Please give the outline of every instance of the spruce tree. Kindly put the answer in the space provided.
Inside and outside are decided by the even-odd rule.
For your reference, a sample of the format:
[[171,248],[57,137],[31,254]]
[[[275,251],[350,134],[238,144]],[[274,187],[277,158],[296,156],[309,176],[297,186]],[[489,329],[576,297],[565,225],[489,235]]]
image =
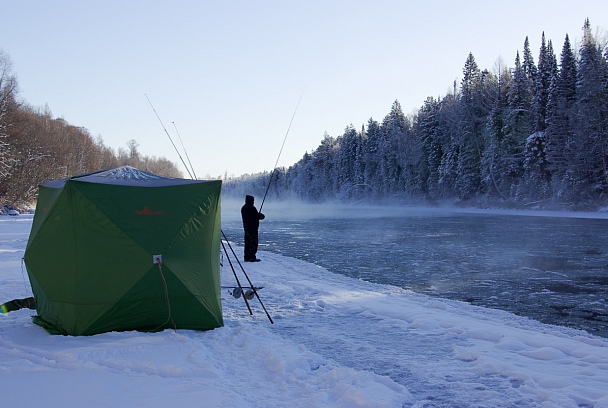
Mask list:
[[535,64],[534,59],[530,47],[527,35],[524,42],[523,56],[522,61],[522,68],[524,72],[529,83],[529,90],[531,94],[531,99],[534,92],[538,78],[538,69]]
[[382,143],[380,147],[380,152],[382,157],[381,168],[381,172],[385,182],[385,194],[390,195],[394,195],[403,191],[402,166],[402,161],[403,157],[401,153],[403,150],[404,142],[409,126],[408,122],[398,101],[393,102],[390,113],[384,119],[382,123]]
[[550,88],[547,110],[546,149],[546,155],[548,167],[552,175],[552,188],[555,196],[569,199],[571,191],[569,189],[573,183],[572,170],[573,164],[570,159],[572,155],[574,109],[576,100],[577,64],[568,35],[566,35],[560,58],[559,73],[553,79]]
[[454,93],[448,94],[441,100],[439,110],[437,114],[437,139],[441,142],[443,154],[441,158],[441,163],[439,167],[439,186],[442,197],[454,197],[458,195],[456,186],[458,177],[458,166],[460,153],[461,127],[461,116],[462,106],[459,99],[459,95],[456,91],[456,86],[454,86]]
[[428,97],[418,112],[415,129],[417,136],[421,141],[422,146],[421,153],[421,162],[418,171],[422,185],[421,188],[426,195],[432,198],[438,198],[439,170],[443,153],[441,141],[439,138],[437,114],[440,106],[439,102],[432,97]]
[[608,150],[606,144],[606,119],[605,102],[607,97],[605,85],[606,77],[606,61],[603,55],[601,46],[599,46],[591,31],[591,26],[587,18],[583,28],[583,38],[581,46],[576,85],[576,118],[572,150],[574,165],[573,167],[577,194],[584,192],[597,196],[607,191],[608,184],[606,178],[606,161]]
[[505,139],[505,133],[508,110],[508,94],[511,84],[511,74],[507,68],[503,66],[500,59],[496,69],[493,83],[489,84],[489,88],[491,95],[491,109],[486,124],[485,139],[485,148],[483,154],[481,166],[482,182],[485,186],[485,190],[491,195],[497,195],[504,200],[508,199],[504,192],[505,188],[502,184],[504,172],[502,168],[503,163],[502,159],[501,148]]
[[523,175],[523,153],[527,137],[532,133],[533,125],[532,102],[533,91],[532,84],[524,66],[520,62],[519,53],[517,53],[510,89],[508,95],[508,109],[505,121],[504,132],[504,137],[499,146],[499,164],[501,171],[502,184],[506,187],[505,193],[512,197],[517,195],[517,185]]
[[338,138],[339,147],[337,152],[334,170],[335,189],[338,193],[338,198],[351,198],[355,193],[354,187],[361,182],[361,172],[359,168],[360,135],[351,123],[345,130],[342,136]]
[[543,132],[546,127],[546,115],[550,84],[554,74],[553,69],[553,61],[555,56],[551,55],[552,49],[546,45],[545,36],[543,31],[540,50],[539,54],[538,73],[534,91],[535,91],[533,103],[534,109],[534,132]]
[[325,132],[324,137],[319,146],[311,155],[310,165],[313,170],[315,175],[308,188],[310,197],[317,200],[334,196],[333,183],[334,165],[337,147],[337,141]]
[[465,199],[473,198],[480,190],[481,182],[480,162],[483,149],[482,130],[484,120],[482,86],[484,76],[478,67],[472,53],[470,53],[463,69],[463,79],[461,83],[461,89],[460,104],[462,105],[460,135],[458,142],[458,160],[456,186],[460,198]]
[[380,153],[380,145],[382,140],[380,124],[376,121],[370,118],[365,133],[365,137],[363,141],[364,178],[364,181],[367,185],[372,186],[375,200],[380,198],[379,194],[383,189],[384,180],[381,176],[380,167],[381,158]]

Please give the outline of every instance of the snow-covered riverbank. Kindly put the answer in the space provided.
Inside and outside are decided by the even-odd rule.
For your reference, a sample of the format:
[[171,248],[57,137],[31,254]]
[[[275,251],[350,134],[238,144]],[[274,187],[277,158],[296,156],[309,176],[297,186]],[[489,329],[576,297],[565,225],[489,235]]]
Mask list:
[[[563,407],[608,406],[608,340],[582,332],[543,324],[505,312],[481,308],[458,302],[428,297],[392,287],[350,279],[302,261],[260,251],[261,263],[244,264],[253,283],[265,287],[259,293],[275,324],[271,324],[256,299],[251,301],[254,315],[250,317],[242,298],[236,299],[223,289],[225,327],[207,332],[165,330],[160,333],[121,332],[85,337],[52,336],[30,321],[34,311],[22,310],[0,316],[0,367],[3,405],[86,406],[155,406],[302,407],[558,406]],[[5,301],[31,295],[27,275],[20,262],[31,226],[31,216],[0,217],[0,300]],[[236,282],[227,264],[222,271],[222,283],[230,286]]]

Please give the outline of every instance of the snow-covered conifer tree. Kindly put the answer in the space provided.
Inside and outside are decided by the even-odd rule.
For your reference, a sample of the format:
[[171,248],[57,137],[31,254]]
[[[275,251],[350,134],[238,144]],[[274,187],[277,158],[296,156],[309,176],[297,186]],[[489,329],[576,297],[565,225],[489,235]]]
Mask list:
[[521,180],[523,173],[523,152],[527,137],[532,133],[533,125],[533,114],[532,109],[533,87],[528,73],[520,61],[519,53],[517,53],[512,75],[511,85],[508,94],[508,108],[503,131],[504,137],[499,146],[499,159],[500,177],[508,195],[513,198],[517,193],[517,185]]
[[382,141],[380,153],[382,157],[381,165],[380,166],[385,188],[384,193],[387,195],[394,195],[402,191],[403,184],[402,175],[402,161],[403,157],[401,154],[404,148],[404,140],[407,135],[409,124],[404,114],[398,101],[393,102],[390,113],[384,119],[381,126],[382,134]]
[[535,92],[533,101],[534,113],[534,132],[541,132],[545,130],[546,126],[546,113],[550,86],[553,75],[554,77],[553,66],[553,62],[555,57],[552,53],[552,47],[547,46],[544,32],[543,32],[539,54],[538,71],[537,80],[535,84]]
[[384,190],[384,181],[381,176],[380,169],[381,158],[380,155],[382,139],[380,123],[370,118],[367,127],[363,141],[364,178],[364,182],[371,187],[372,193],[376,199],[380,198],[379,193]]
[[441,141],[439,139],[437,115],[440,106],[439,101],[432,97],[428,97],[418,112],[417,119],[415,125],[415,130],[422,146],[421,153],[422,157],[418,171],[421,180],[423,192],[428,196],[434,198],[438,198],[439,171],[441,160],[443,154]]
[[503,65],[500,59],[496,65],[492,81],[487,85],[491,100],[491,110],[489,113],[486,125],[484,148],[481,165],[482,182],[489,195],[496,195],[503,199],[508,199],[508,187],[506,196],[503,191],[506,187],[502,185],[504,171],[502,167],[504,163],[503,154],[501,147],[505,139],[505,124],[507,120],[508,108],[508,94],[511,83],[511,72]]
[[565,197],[568,192],[568,187],[572,182],[572,164],[570,159],[572,150],[574,109],[576,101],[577,63],[570,43],[569,36],[566,35],[560,58],[559,74],[553,78],[550,88],[547,110],[546,149],[546,155],[548,167],[552,174],[552,187],[556,197]]
[[461,120],[457,174],[456,185],[460,198],[467,199],[472,197],[480,191],[481,183],[481,157],[483,149],[483,126],[485,122],[485,110],[483,98],[482,87],[484,76],[478,67],[473,54],[470,53],[465,63],[461,85],[460,105],[462,106],[461,115]]
[[608,156],[607,142],[608,136],[606,102],[608,95],[606,91],[606,77],[607,69],[602,47],[598,44],[591,31],[591,26],[587,18],[583,28],[583,38],[580,50],[576,87],[576,108],[574,138],[572,145],[573,165],[573,176],[575,180],[575,193],[580,194],[584,192],[587,194],[598,195],[607,191],[608,185],[606,160]]
[[354,192],[354,186],[360,182],[357,172],[357,164],[358,156],[357,151],[359,150],[360,138],[359,134],[351,123],[345,130],[343,135],[338,138],[339,142],[339,147],[337,152],[334,170],[334,180],[335,190],[338,194],[338,198],[350,198]]

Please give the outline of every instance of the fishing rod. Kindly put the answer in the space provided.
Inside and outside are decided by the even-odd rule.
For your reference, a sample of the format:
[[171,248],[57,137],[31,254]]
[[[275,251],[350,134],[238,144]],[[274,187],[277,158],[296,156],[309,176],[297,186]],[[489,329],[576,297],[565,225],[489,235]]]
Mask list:
[[172,138],[171,137],[165,127],[160,117],[151,102],[147,95],[148,94],[144,94],[160,123],[176,151],[183,164],[187,171],[190,176],[191,179],[195,179],[194,178],[191,173],[183,159],[179,151],[175,145]]
[[175,124],[175,122],[172,122],[173,124],[185,154],[191,169],[194,176],[194,179],[198,179],[196,175],[193,167],[186,149],[181,138],[181,136]]
[[305,90],[303,90],[297,103],[290,122],[285,136],[278,156],[272,171],[270,177],[262,202],[260,206],[259,212],[261,212],[264,203],[269,190],[270,185],[272,181],[272,179],[277,167],[279,159],[282,153],[284,145],[288,135],[295,116],[302,97]]
[[[248,282],[255,296],[256,296],[268,318],[271,324],[275,324],[272,319],[259,296],[255,287],[249,278],[243,267],[230,243],[227,238],[223,230],[221,232],[230,249]],[[223,241],[222,244],[223,246]]]

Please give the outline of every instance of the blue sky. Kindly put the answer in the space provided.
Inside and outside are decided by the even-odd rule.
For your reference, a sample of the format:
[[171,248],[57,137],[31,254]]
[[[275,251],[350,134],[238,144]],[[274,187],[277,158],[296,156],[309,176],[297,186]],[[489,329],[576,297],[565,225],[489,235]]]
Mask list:
[[397,99],[406,114],[416,111],[428,96],[443,96],[461,76],[466,56],[472,51],[480,68],[492,70],[499,58],[510,68],[527,35],[536,60],[543,30],[559,55],[566,33],[574,44],[580,39],[585,17],[604,36],[608,27],[608,8],[604,1],[514,0],[506,2],[430,0],[423,2],[385,0],[363,1],[164,1],[2,0],[3,22],[0,26],[0,48],[11,58],[23,100],[36,107],[48,106],[55,117],[61,117],[74,126],[82,126],[114,149],[125,148],[130,139],[138,141],[140,154],[167,157],[188,176],[145,96],[148,96],[177,146],[181,148],[173,123],[175,123],[198,177],[254,173],[273,169],[299,97],[303,95],[278,165],[288,167],[318,146],[325,132],[337,138],[350,123],[359,129],[370,117],[381,122]]

